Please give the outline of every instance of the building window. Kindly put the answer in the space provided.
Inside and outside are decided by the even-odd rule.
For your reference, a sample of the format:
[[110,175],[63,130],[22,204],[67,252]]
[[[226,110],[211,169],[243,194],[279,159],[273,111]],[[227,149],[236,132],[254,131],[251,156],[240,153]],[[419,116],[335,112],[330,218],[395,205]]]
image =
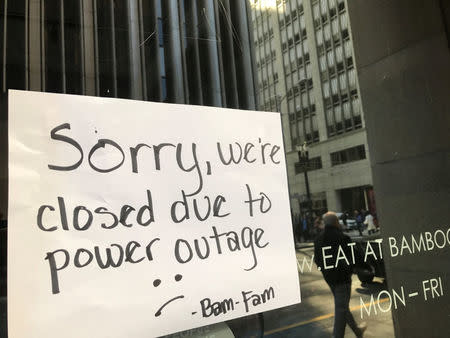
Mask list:
[[308,171],[312,171],[322,169],[322,164],[321,157],[320,156],[309,159],[307,165],[303,163],[297,162],[294,164],[295,168],[295,174],[299,174],[304,172],[306,167]]
[[355,128],[360,128],[362,127],[362,123],[361,116],[359,115],[357,116],[356,116],[353,118],[355,126]]
[[334,8],[330,8],[330,17],[333,18],[335,17],[337,13],[336,14],[336,9]]
[[297,13],[294,9],[294,12],[292,14],[292,20],[295,21],[293,20],[297,19]]
[[347,68],[353,68],[353,61],[352,57],[348,57],[346,61]]
[[334,166],[352,162],[361,160],[366,159],[366,154],[364,145],[360,145],[355,147],[345,149],[337,152],[330,153],[332,167],[333,166]]
[[349,34],[348,29],[344,29],[341,33],[342,39],[345,40],[349,38]]
[[321,23],[320,19],[314,19],[314,26],[316,29],[317,30],[318,30],[321,24]]
[[306,29],[302,29],[301,33],[302,39],[306,39],[307,35]]
[[333,104],[336,104],[340,102],[340,100],[339,95],[335,94],[336,95],[332,95],[332,100]]
[[346,131],[349,131],[353,129],[352,122],[352,120],[350,119],[345,119],[344,124],[345,122],[345,127]]
[[313,131],[313,142],[319,142],[320,138],[319,137],[319,133],[316,129],[316,131]]

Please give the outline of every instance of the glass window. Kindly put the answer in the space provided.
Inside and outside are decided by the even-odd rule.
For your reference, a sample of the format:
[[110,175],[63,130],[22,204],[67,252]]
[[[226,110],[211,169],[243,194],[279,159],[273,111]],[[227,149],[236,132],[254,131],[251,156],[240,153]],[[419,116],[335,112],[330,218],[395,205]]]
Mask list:
[[343,107],[344,117],[347,119],[351,118],[351,110],[349,101],[348,100],[343,102]]
[[[94,0],[74,1],[0,0],[0,137],[0,187],[0,337],[6,337],[6,270],[8,179],[8,89],[15,89],[238,109],[278,111],[282,122],[285,148],[281,163],[286,163],[290,201],[289,207],[294,231],[292,257],[297,259],[302,287],[302,304],[222,323],[231,337],[328,337],[333,335],[334,297],[313,260],[314,242],[323,229],[320,219],[328,209],[339,212],[343,224],[345,211],[371,212],[374,218],[382,209],[390,211],[379,218],[379,231],[356,227],[352,214],[346,216],[345,234],[367,248],[368,238],[382,238],[388,246],[390,237],[408,229],[431,231],[440,220],[432,215],[444,215],[435,191],[442,195],[445,170],[434,168],[436,150],[440,154],[444,120],[440,121],[439,107],[446,107],[440,92],[447,88],[446,69],[447,44],[429,44],[431,37],[446,43],[448,39],[448,6],[437,6],[433,1],[409,2],[404,7],[392,0],[387,6],[365,1],[325,0],[239,0],[232,1],[138,0]],[[403,255],[388,257],[389,249],[383,251],[387,259],[376,264],[372,262],[353,277],[349,308],[359,324],[362,310],[371,306],[371,315],[364,318],[369,324],[369,335],[392,338],[396,335],[432,337],[435,331],[421,332],[413,322],[434,323],[438,335],[442,333],[443,311],[433,308],[443,300],[437,297],[422,302],[423,290],[407,290],[439,275],[410,274],[421,278],[407,279],[405,260],[424,271],[423,258],[410,254],[399,236],[396,242]],[[139,142],[190,142],[199,136],[195,128],[184,128],[185,134],[166,130],[167,140],[143,140]],[[408,306],[395,309],[387,294],[403,285]],[[400,207],[408,177],[415,185],[414,195],[409,196],[410,209]],[[427,159],[427,175],[408,176],[422,157]],[[297,146],[308,143],[308,166],[298,159]],[[264,131],[257,131],[262,135],[248,134],[248,142],[264,142]],[[424,185],[431,200],[415,199]],[[390,164],[408,160],[407,170],[402,171]],[[433,36],[421,34],[430,30],[431,23],[440,28]],[[422,96],[419,86],[414,86],[419,77],[427,85]],[[214,178],[219,169],[212,168],[213,173],[204,175],[204,183]],[[99,128],[93,137],[113,137]],[[76,138],[76,125],[63,135]],[[204,147],[198,146],[199,157],[205,165]],[[403,318],[414,318],[408,325],[417,329],[408,331]],[[161,161],[172,152],[169,147],[161,152]],[[125,150],[134,145],[122,144],[126,159],[131,154]],[[274,192],[262,187],[257,187],[271,197]],[[396,81],[390,87],[383,74]],[[198,207],[207,200],[198,194]],[[383,62],[375,62],[375,55],[383,55]],[[376,310],[383,309],[373,316],[372,294]],[[280,212],[273,199],[272,212]],[[389,126],[395,111],[395,128]],[[189,336],[192,332],[184,332],[173,337]],[[255,271],[255,276],[263,277],[264,271]],[[414,291],[420,294],[415,298],[407,296]],[[200,164],[200,174],[209,169]],[[353,56],[358,54],[358,71]],[[389,189],[395,192],[396,199],[389,195]],[[196,196],[187,196],[188,205]],[[371,160],[367,154],[374,149],[374,155]],[[424,312],[436,319],[430,322]],[[28,309],[17,309],[26,316]],[[226,284],[232,277],[223,275]],[[443,279],[443,291],[449,282]],[[246,168],[235,165],[237,172]],[[413,55],[427,55],[420,60]],[[373,129],[386,125],[383,131]],[[88,160],[88,149],[82,159]],[[380,179],[373,181],[372,172]],[[397,283],[405,277],[406,284]],[[382,171],[378,162],[382,158]]]
[[322,45],[323,43],[323,38],[322,33],[323,35],[322,28],[322,27],[316,29],[316,37],[317,43],[318,45]]
[[349,82],[351,87],[354,87],[356,84],[356,72],[354,68],[353,68],[348,71]]
[[330,85],[328,81],[323,83],[323,94],[325,98],[330,96]]
[[319,4],[317,3],[313,5],[313,18],[315,19],[319,19],[320,17],[320,13]]
[[348,27],[348,19],[347,12],[344,12],[340,14],[341,30],[347,29]]
[[339,77],[340,91],[343,92],[347,87],[347,77],[345,73],[343,73],[339,75]]
[[335,121],[338,122],[336,123],[342,122],[342,107],[340,105],[336,105],[334,108]]
[[343,53],[342,46],[340,45],[338,46],[337,46],[335,50],[336,55],[336,59],[339,63],[340,62],[343,60]]
[[327,70],[328,67],[326,57],[327,56],[323,55],[319,57],[320,65],[320,71],[324,71]]
[[331,89],[333,94],[337,94],[338,92],[338,81],[336,77],[332,77],[330,82],[331,84]]
[[324,39],[326,40],[330,40],[331,38],[331,33],[330,24],[326,24],[326,26],[325,24],[323,28],[324,34]]
[[320,0],[320,4],[321,14],[324,15],[327,13],[327,6],[328,8],[327,0]]

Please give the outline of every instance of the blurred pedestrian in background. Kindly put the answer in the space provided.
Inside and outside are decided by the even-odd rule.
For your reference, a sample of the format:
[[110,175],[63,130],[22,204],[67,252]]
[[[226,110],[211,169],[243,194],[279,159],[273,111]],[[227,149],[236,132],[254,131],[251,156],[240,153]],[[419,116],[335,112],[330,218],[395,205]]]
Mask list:
[[309,232],[308,221],[308,217],[305,213],[302,218],[302,231],[303,237],[305,242],[309,240]]
[[[314,243],[314,261],[322,273],[334,296],[335,310],[333,338],[344,338],[346,324],[349,325],[357,337],[363,337],[363,334],[367,327],[365,324],[358,326],[349,308],[351,289],[353,266],[352,254],[355,254],[355,265],[359,266],[363,266],[363,260],[359,251],[352,252],[350,244],[352,242],[349,236],[345,235],[341,229],[338,218],[334,212],[328,212],[323,216],[324,230],[319,236]],[[329,266],[325,267],[323,260],[323,247],[328,251],[326,257],[334,257],[336,264],[331,264],[331,269]],[[341,259],[337,261],[337,255],[342,249],[348,260]]]
[[347,211],[344,211],[344,212],[341,217],[344,227],[345,228],[347,228],[347,222],[348,216],[349,216]]
[[367,226],[368,233],[369,235],[373,233],[375,233],[376,229],[375,222],[374,223],[374,218],[371,214],[370,212],[367,212],[365,217],[364,224],[368,225]]
[[359,230],[359,235],[362,236],[363,220],[364,222],[363,215],[357,210],[354,211],[354,216],[357,226],[358,232]]

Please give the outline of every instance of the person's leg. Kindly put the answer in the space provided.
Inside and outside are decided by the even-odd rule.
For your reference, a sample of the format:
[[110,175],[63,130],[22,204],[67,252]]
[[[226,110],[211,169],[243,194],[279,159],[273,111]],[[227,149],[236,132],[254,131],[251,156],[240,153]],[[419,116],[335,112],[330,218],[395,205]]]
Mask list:
[[346,322],[357,336],[360,332],[358,326],[355,321],[353,316],[349,308],[349,303],[351,295],[351,284],[344,284],[345,290],[342,292],[345,292],[345,297],[347,306],[346,307]]
[[347,304],[346,321],[346,322],[350,327],[357,337],[361,337],[365,329],[362,329],[362,327],[358,326],[349,308],[349,303],[351,295],[351,284],[345,284],[346,289],[345,291],[348,298]]
[[343,338],[345,333],[345,328],[347,320],[347,316],[349,301],[348,291],[345,283],[344,284],[336,285],[332,287],[333,295],[334,293],[335,311],[334,325],[333,336],[335,338]]

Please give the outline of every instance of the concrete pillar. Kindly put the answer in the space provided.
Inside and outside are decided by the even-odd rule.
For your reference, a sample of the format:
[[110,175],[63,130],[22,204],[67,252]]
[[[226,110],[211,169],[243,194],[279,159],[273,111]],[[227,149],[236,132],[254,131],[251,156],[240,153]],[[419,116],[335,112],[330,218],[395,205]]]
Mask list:
[[130,55],[130,62],[131,86],[130,91],[131,93],[130,98],[140,100],[144,99],[143,86],[144,84],[142,74],[143,74],[142,63],[142,50],[140,45],[144,38],[141,34],[140,25],[140,20],[139,3],[136,1],[128,0],[127,5],[128,10],[129,42],[130,47],[129,51]]
[[168,0],[162,1],[163,15],[166,21],[164,28],[168,31],[165,33],[169,35],[167,41],[165,61],[166,65],[166,72],[168,80],[168,98],[170,102],[177,103],[185,103],[184,80],[184,73],[182,65],[182,57],[180,27],[178,1],[176,0]]
[[[442,2],[435,0],[399,0],[395,1],[347,1],[352,28],[356,61],[364,107],[374,186],[376,192],[378,216],[385,248],[385,264],[389,290],[400,290],[403,286],[406,296],[406,306],[392,310],[396,337],[450,337],[449,315],[450,293],[450,244],[441,249],[435,247],[432,251],[393,256],[390,252],[387,238],[395,237],[400,248],[403,235],[411,244],[411,234],[418,240],[421,233],[441,230],[445,232],[449,229],[450,173],[450,99],[450,72],[449,37],[446,32]],[[439,277],[442,281],[444,294],[431,300],[431,293],[425,301],[422,281]],[[418,297],[409,299],[408,294],[418,292]]]
[[29,53],[28,60],[28,88],[33,91],[40,91],[42,88],[42,75],[41,68],[42,64],[41,55],[41,7],[40,1],[36,0],[30,0],[29,3],[29,11],[28,32],[29,36],[28,53]]
[[82,54],[83,62],[83,80],[84,94],[86,95],[95,96],[98,92],[98,88],[96,91],[96,80],[98,76],[98,66],[96,66],[96,59],[94,25],[94,21],[93,0],[84,0],[81,7],[82,11],[81,17],[82,21],[82,27],[81,27],[83,39],[83,56]]

